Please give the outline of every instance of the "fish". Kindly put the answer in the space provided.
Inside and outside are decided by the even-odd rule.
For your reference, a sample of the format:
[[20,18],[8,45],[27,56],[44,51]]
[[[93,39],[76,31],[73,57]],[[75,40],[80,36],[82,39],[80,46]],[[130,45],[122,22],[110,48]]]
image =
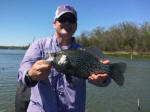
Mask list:
[[99,71],[101,73],[105,73],[109,75],[116,83],[117,85],[122,86],[124,83],[124,75],[126,67],[126,63],[122,62],[113,63],[107,64],[103,64],[102,61],[104,57],[104,54],[97,48],[99,47],[91,47],[87,48],[82,48],[74,50],[74,49],[63,50],[55,53],[46,53],[45,57],[44,59],[46,63],[52,63],[52,64],[57,71],[62,73],[66,75],[66,78],[69,83],[70,83],[72,78],[71,77],[73,76],[84,79],[88,79],[88,78],[91,74],[91,72]]

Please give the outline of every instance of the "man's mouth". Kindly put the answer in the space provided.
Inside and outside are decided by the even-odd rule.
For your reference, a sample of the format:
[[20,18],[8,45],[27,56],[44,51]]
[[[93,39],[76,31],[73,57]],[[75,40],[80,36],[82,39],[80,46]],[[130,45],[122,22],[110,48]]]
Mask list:
[[71,28],[67,27],[62,27],[63,30],[64,28],[67,32],[71,32]]

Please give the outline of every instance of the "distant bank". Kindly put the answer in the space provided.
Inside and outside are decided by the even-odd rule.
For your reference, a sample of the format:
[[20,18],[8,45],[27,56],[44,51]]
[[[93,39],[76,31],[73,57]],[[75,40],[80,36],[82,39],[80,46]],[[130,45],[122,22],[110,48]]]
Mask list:
[[[118,57],[131,58],[131,52],[119,51],[112,51],[114,52],[110,51],[103,51],[106,56],[114,57]],[[133,52],[132,57],[135,58],[139,58],[150,59],[150,52],[142,52],[144,53]],[[20,49],[24,50],[28,49],[29,45],[27,46],[0,46],[0,49]]]
[[27,46],[0,46],[0,49],[26,49],[30,46],[29,45]]
[[137,52],[134,52],[130,53],[132,52],[118,51],[112,51],[114,52],[110,51],[104,51],[104,53],[106,56],[113,57],[119,57],[128,58],[132,59],[130,58],[135,59],[139,59],[137,58],[142,59],[150,59],[150,52],[139,52],[141,53]]

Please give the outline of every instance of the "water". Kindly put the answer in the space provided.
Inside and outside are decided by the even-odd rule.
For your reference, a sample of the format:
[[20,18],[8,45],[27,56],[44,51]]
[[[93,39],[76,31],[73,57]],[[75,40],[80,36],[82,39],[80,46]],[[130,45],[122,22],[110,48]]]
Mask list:
[[0,112],[14,112],[11,110],[14,110],[15,95],[17,83],[17,70],[22,59],[24,55],[24,52],[26,51],[20,50],[0,50]]
[[[87,84],[87,95],[86,108],[86,112],[137,112],[137,99],[139,98],[141,102],[142,110],[142,112],[149,112],[150,110],[150,60],[146,59],[136,59],[138,60],[133,59],[132,61],[128,59],[112,58],[108,58],[112,61],[110,62],[115,62],[122,61],[127,63],[127,70],[125,74],[125,78],[126,78],[124,86],[120,87],[113,81],[112,82],[109,86],[105,88],[101,87],[97,87],[88,83]],[[0,112],[14,112],[15,92],[16,92],[17,82],[17,71],[19,67],[19,65],[24,55],[25,51],[23,50],[0,50]]]
[[143,59],[133,60],[126,59],[110,58],[111,62],[113,62],[122,61],[127,63],[127,70],[125,74],[125,82],[124,86],[120,87],[116,85],[116,83],[112,81],[112,83],[108,86],[110,87],[104,88],[96,87],[92,85],[88,84],[87,91],[87,106],[86,104],[87,111],[85,112],[93,112],[93,110],[96,112],[137,112],[137,99],[139,98],[141,103],[142,109],[142,111],[140,112],[150,112],[150,60]]

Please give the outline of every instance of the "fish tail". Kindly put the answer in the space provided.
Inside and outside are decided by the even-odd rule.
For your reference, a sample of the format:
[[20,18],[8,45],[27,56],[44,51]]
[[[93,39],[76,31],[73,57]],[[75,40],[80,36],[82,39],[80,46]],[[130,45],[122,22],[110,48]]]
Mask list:
[[119,86],[122,86],[124,83],[124,75],[123,75],[126,69],[126,63],[120,62],[119,63],[115,63],[111,64],[111,70],[112,72],[110,76]]

